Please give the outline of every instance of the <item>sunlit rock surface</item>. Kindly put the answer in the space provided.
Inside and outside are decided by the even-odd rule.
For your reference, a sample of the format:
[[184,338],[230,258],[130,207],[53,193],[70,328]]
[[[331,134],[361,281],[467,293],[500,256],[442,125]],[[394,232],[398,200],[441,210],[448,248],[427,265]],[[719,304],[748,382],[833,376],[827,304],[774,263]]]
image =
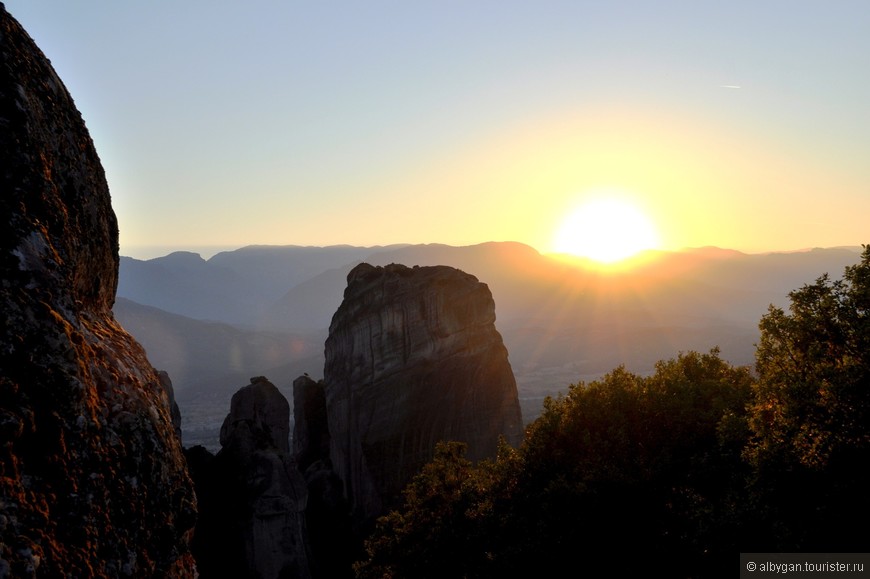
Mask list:
[[194,546],[202,577],[257,577],[263,579],[310,577],[304,513],[306,498],[305,484],[289,451],[289,403],[276,387],[264,377],[256,377],[233,396],[230,411],[221,429],[221,449],[214,458],[201,448],[191,453],[191,463],[200,496],[200,518]]
[[194,576],[195,570],[188,543],[195,518],[195,497],[172,420],[170,393],[148,361],[142,348],[115,322],[111,310],[118,281],[118,228],[101,164],[82,119],[64,85],[33,41],[0,3],[0,243],[0,310],[4,319],[0,333],[0,576],[30,577]]
[[495,307],[489,288],[471,275],[446,266],[411,268],[395,264],[380,268],[362,263],[350,272],[343,302],[333,318],[326,344],[324,378],[332,466],[343,482],[357,522],[370,520],[396,501],[406,483],[433,455],[434,445],[441,440],[466,441],[470,458],[474,460],[495,455],[499,437],[504,435],[509,443],[517,444],[523,434],[516,385],[502,338],[495,328]]

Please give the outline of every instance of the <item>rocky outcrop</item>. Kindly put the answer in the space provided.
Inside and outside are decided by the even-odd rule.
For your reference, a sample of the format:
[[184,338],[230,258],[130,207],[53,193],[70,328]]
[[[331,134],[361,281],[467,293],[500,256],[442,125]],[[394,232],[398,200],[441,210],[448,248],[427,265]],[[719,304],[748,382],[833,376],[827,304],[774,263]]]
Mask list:
[[305,484],[289,451],[289,403],[274,385],[263,377],[256,377],[233,396],[230,411],[221,429],[221,449],[214,458],[202,448],[189,452],[200,501],[200,520],[197,526],[194,548],[202,577],[258,577],[262,579],[285,577],[304,578],[310,576],[304,512],[306,501]]
[[395,264],[380,268],[362,263],[350,272],[343,302],[333,317],[326,343],[324,378],[332,467],[344,483],[357,524],[369,521],[395,502],[407,482],[433,455],[434,444],[444,439],[468,443],[468,457],[474,460],[495,455],[499,437],[504,435],[509,443],[518,444],[523,433],[516,384],[500,334],[496,331],[494,302],[487,286],[471,275],[446,266],[411,268]]
[[289,402],[268,379],[262,376],[251,378],[249,385],[242,388],[232,396],[230,411],[222,425],[220,435],[220,442],[224,452],[250,455],[259,450],[274,450],[282,456],[289,456],[290,418]]
[[312,464],[328,459],[330,439],[328,425],[324,384],[313,380],[307,374],[293,381],[294,415],[293,449],[300,471],[304,473]]
[[298,467],[303,474],[308,492],[308,498],[305,513],[311,556],[311,568],[316,577],[340,578],[352,576],[351,565],[356,555],[351,525],[349,504],[343,493],[344,485],[333,470],[329,455],[330,437],[328,427],[324,384],[304,375],[293,381],[294,415],[293,446]]
[[182,419],[180,409],[175,399],[174,390],[169,374],[165,371],[159,370],[157,373],[161,386],[170,404],[170,415],[172,428],[179,440],[182,440]]
[[5,318],[0,331],[0,563],[0,576],[73,576],[77,577],[152,576],[192,576],[196,571],[187,545],[195,519],[195,499],[179,440],[173,428],[169,394],[141,348],[114,320],[111,310],[118,281],[118,229],[102,167],[87,130],[66,89],[40,50],[0,3],[0,246],[0,310]]

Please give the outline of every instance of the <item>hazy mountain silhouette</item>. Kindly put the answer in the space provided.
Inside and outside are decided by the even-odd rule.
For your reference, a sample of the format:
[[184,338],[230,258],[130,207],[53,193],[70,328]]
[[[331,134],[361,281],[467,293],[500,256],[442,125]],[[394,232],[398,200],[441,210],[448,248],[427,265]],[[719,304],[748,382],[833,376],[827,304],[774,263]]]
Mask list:
[[323,345],[327,332],[295,333],[243,330],[225,323],[196,320],[119,297],[114,305],[114,314],[123,327],[140,340],[153,364],[160,369],[168,372],[174,384],[176,398],[183,415],[184,441],[186,445],[206,442],[214,448],[216,436],[233,394],[239,385],[255,375],[263,374],[285,378],[277,385],[284,395],[292,399],[291,379],[306,372],[323,373]]
[[137,260],[127,257],[121,257],[118,296],[159,308],[166,311],[199,319],[219,320],[239,324],[254,314],[259,303],[270,298],[258,286],[232,270],[211,264],[197,254],[188,252],[176,252],[166,256],[146,261]]
[[[261,317],[264,308],[281,297],[287,290],[327,269],[357,263],[377,249],[343,245],[326,247],[279,246],[248,246],[232,251],[221,252],[206,260],[196,253],[181,251],[150,260],[139,260],[128,257],[121,257],[118,295],[138,302],[197,319],[221,321],[238,325],[250,326]],[[387,246],[385,251],[402,246]]]
[[218,253],[208,260],[209,265],[225,267],[249,279],[261,279],[270,286],[280,288],[279,293],[320,273],[326,269],[337,267],[360,260],[378,250],[387,251],[398,248],[404,245],[394,245],[377,248],[342,245],[322,247],[304,246],[270,246],[256,245],[241,248],[237,250]]
[[[434,244],[409,246],[394,250],[379,249],[362,260],[375,265],[397,263],[421,265],[449,265],[472,273],[491,287],[496,303],[500,328],[531,320],[563,323],[590,322],[589,316],[609,324],[614,314],[674,316],[684,322],[692,318],[699,324],[710,319],[732,320],[755,325],[770,303],[785,304],[788,291],[812,280],[825,271],[838,271],[857,259],[857,249],[829,249],[804,252],[751,255],[733,251],[710,248],[680,252],[650,252],[656,259],[627,273],[606,275],[540,254],[529,246],[508,242],[459,247]],[[322,273],[293,288],[268,308],[259,323],[271,328],[325,327],[340,300],[346,274],[355,266],[355,262]]]
[[[233,388],[253,375],[268,374],[279,388],[289,388],[290,381],[304,371],[318,377],[322,371],[323,336],[342,298],[348,272],[359,263],[452,266],[472,274],[489,286],[496,304],[497,326],[509,351],[526,420],[536,417],[542,397],[565,389],[568,383],[595,378],[621,364],[638,373],[651,372],[656,361],[689,350],[706,351],[718,345],[724,358],[735,364],[752,364],[759,320],[770,304],[787,306],[787,293],[830,271],[834,276],[859,259],[859,248],[829,248],[786,253],[748,254],[717,248],[690,249],[678,252],[649,252],[644,262],[625,272],[606,274],[585,266],[583,261],[546,256],[521,243],[503,242],[460,247],[437,244],[378,247],[299,247],[255,246],[218,254],[208,260],[184,251],[144,262],[122,257],[118,295],[152,307],[146,308],[119,299],[116,311],[121,322],[146,348],[154,365],[171,373],[189,429],[193,427],[188,414],[208,397],[220,396],[219,416]],[[291,344],[303,344],[302,350],[292,350]],[[179,314],[173,317],[153,307]]]

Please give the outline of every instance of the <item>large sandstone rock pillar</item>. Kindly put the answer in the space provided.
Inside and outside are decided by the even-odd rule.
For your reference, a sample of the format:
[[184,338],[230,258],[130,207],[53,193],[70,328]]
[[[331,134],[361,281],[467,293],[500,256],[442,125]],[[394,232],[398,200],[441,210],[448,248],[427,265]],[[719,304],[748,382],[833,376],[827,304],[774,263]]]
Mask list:
[[343,482],[357,522],[369,521],[394,503],[411,477],[432,457],[435,444],[442,439],[467,442],[469,458],[474,460],[495,455],[499,437],[504,435],[509,443],[518,444],[523,432],[515,381],[504,344],[495,327],[495,306],[489,289],[475,277],[447,266],[410,268],[396,264],[380,268],[362,263],[349,273],[343,301],[332,321],[326,345],[324,379],[332,466]]
[[118,278],[118,228],[103,170],[85,125],[64,85],[33,41],[0,3],[0,310],[3,320],[0,329],[0,576],[29,577],[193,576],[195,570],[188,544],[195,517],[195,498],[171,415],[169,393],[148,361],[141,346],[116,323],[111,312]]

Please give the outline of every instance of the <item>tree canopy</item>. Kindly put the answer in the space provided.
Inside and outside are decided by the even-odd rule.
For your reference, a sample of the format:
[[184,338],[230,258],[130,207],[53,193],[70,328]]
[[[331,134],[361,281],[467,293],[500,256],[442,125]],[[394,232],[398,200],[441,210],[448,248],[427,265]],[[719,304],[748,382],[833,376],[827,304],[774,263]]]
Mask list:
[[[751,377],[747,369],[730,367],[715,350],[706,355],[691,352],[658,364],[654,375],[645,378],[619,367],[599,381],[572,385],[564,397],[546,400],[543,415],[528,428],[525,441],[518,450],[503,446],[497,459],[474,465],[464,458],[462,445],[442,443],[431,461],[406,489],[404,507],[382,518],[375,534],[367,544],[369,559],[357,566],[360,577],[404,576],[425,577],[486,577],[552,571],[575,564],[579,552],[598,553],[621,550],[661,560],[691,552],[713,561],[716,537],[708,531],[710,518],[728,518],[729,482],[739,469]],[[684,557],[685,565],[704,564]]]
[[791,302],[788,313],[772,306],[760,322],[761,340],[757,348],[757,374],[751,417],[753,437],[746,449],[747,458],[755,467],[754,491],[768,520],[773,522],[771,532],[785,548],[823,550],[866,549],[870,533],[853,515],[870,512],[868,496],[870,453],[870,282],[870,246],[865,246],[859,263],[846,268],[842,279],[832,281],[827,274],[789,294]]

